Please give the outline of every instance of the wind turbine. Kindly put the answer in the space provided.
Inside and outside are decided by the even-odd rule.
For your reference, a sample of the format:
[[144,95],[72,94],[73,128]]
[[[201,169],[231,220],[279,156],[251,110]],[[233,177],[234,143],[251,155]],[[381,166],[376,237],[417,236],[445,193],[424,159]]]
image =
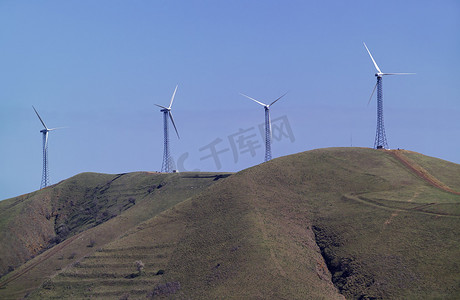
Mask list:
[[270,111],[270,107],[279,100],[287,94],[287,93],[284,94],[278,98],[268,105],[261,102],[244,94],[240,93],[243,96],[263,106],[265,110],[265,162],[270,160],[272,159],[271,150],[271,139],[272,133],[271,128]]
[[376,62],[370,52],[365,43],[363,43],[377,71],[375,75],[377,78],[377,82],[373,90],[368,103],[369,104],[371,100],[376,88],[377,88],[377,126],[375,139],[374,146],[375,149],[388,149],[388,146],[384,127],[383,110],[383,99],[382,84],[382,80],[383,76],[388,75],[411,75],[416,73],[383,73],[378,66]]
[[169,137],[168,124],[168,119],[170,119],[173,125],[177,135],[180,139],[173,117],[171,112],[171,108],[173,103],[173,101],[178,87],[177,84],[174,91],[168,107],[166,107],[156,104],[155,105],[163,109],[159,110],[164,113],[163,114],[164,136],[164,153],[161,172],[165,172],[167,173],[172,172],[173,166],[173,161],[170,155]]
[[49,184],[49,174],[48,155],[48,134],[49,132],[57,129],[61,129],[63,127],[49,129],[44,122],[38,113],[34,106],[32,106],[36,114],[44,127],[45,128],[40,131],[42,133],[43,139],[43,167],[41,184],[40,189],[47,187]]

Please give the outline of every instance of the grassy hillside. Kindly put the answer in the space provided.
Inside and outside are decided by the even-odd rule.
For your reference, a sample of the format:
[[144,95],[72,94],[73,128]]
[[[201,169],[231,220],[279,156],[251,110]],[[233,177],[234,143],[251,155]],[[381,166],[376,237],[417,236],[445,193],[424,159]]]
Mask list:
[[21,265],[31,257],[35,257],[15,271],[0,279],[0,298],[20,295],[39,286],[44,278],[58,272],[116,238],[128,229],[201,191],[229,174],[198,173],[166,174],[140,172],[127,174],[111,175],[88,173],[78,175],[51,187],[30,194],[0,202],[0,239],[0,255],[2,267]]
[[[30,258],[35,256],[78,230],[78,221],[72,219],[69,223],[68,216],[78,215],[80,209],[85,207],[81,201],[93,201],[97,203],[99,197],[88,196],[90,191],[96,191],[99,186],[103,186],[116,179],[119,175],[88,174],[90,173],[76,176],[59,184],[33,193],[6,200],[0,202],[0,274],[4,274],[8,271],[20,265]],[[102,214],[106,210],[100,205]]]
[[[383,299],[401,298],[414,299],[456,299],[460,291],[460,234],[460,196],[435,187],[395,157],[392,152],[350,148],[331,148],[311,151],[277,159],[238,173],[212,186],[202,193],[133,228],[124,235],[46,282],[40,290],[32,294],[31,298],[76,298],[95,297],[104,299],[159,297],[187,298],[314,299]],[[436,159],[410,153],[410,158],[417,167],[431,166],[431,175],[440,179],[454,178],[447,183],[451,189],[459,190],[460,184],[454,179],[460,176],[460,166],[445,162],[443,168],[436,168]],[[138,273],[135,261],[142,261],[144,268]]]
[[[81,299],[94,297],[100,299],[134,299],[157,298],[192,299],[228,298],[237,299],[457,299],[460,292],[460,195],[448,190],[460,191],[460,166],[411,152],[397,152],[356,148],[331,148],[310,151],[276,159],[235,174],[210,186],[194,196],[130,228],[91,253],[87,253],[48,277],[41,287],[27,296],[32,299]],[[128,214],[135,206],[119,216],[80,234],[90,237],[92,231],[107,228],[132,219]],[[0,294],[13,289],[9,284]],[[429,178],[437,179],[435,185]]]

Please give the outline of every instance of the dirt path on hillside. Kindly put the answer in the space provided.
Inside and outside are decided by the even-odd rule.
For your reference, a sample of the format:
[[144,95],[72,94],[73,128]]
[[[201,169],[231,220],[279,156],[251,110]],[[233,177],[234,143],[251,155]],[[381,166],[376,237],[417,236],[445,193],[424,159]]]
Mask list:
[[404,165],[410,170],[430,184],[440,189],[453,194],[460,195],[460,192],[455,191],[440,181],[432,175],[429,172],[419,165],[411,160],[403,154],[402,150],[385,150],[389,153]]

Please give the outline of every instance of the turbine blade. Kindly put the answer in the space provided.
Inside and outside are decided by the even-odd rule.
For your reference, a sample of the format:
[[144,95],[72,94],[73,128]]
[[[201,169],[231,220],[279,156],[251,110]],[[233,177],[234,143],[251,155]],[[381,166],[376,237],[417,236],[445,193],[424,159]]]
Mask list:
[[67,127],[59,127],[57,128],[48,129],[46,130],[51,131],[55,130],[69,128]]
[[153,104],[161,108],[169,110],[169,108],[156,104]]
[[259,104],[263,106],[267,106],[267,105],[259,101],[244,94],[241,93],[239,94],[254,101]]
[[40,116],[37,111],[34,107],[35,106],[32,106],[34,110],[42,124],[43,124],[44,128],[48,130],[48,129],[44,122]]
[[178,85],[176,85],[176,87],[174,91],[171,99],[170,104],[168,108],[169,109],[171,109],[175,95],[178,87]]
[[282,96],[278,98],[270,104],[268,105],[271,106],[276,102],[286,95],[287,93],[286,91],[286,93],[282,95]]
[[382,73],[373,57],[370,52],[365,43],[363,42],[364,45],[374,64],[375,68],[377,69],[378,73]]
[[371,95],[369,99],[368,104],[369,105],[373,96],[373,94],[374,94],[378,84],[377,82],[376,85],[375,85]]
[[169,110],[169,116],[175,129],[177,135],[180,140],[180,137],[176,126],[171,112]]
[[417,73],[415,73],[384,73],[381,75],[413,75]]

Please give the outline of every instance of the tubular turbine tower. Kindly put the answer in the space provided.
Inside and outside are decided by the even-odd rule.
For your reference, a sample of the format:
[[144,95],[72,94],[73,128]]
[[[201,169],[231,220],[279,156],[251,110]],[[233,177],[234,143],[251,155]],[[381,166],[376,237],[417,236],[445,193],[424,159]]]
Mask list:
[[375,140],[374,145],[374,149],[388,149],[388,145],[384,127],[383,108],[383,97],[382,82],[383,76],[388,75],[411,75],[416,73],[383,73],[378,66],[370,52],[365,43],[363,43],[377,71],[375,75],[377,79],[377,82],[373,90],[368,103],[369,104],[377,87],[377,124]]
[[171,111],[172,104],[178,87],[177,84],[174,92],[170,101],[170,106],[166,107],[156,104],[155,105],[163,109],[160,110],[163,114],[164,140],[164,152],[161,172],[169,173],[173,171],[173,160],[170,154],[169,137],[168,122],[170,118],[173,125],[177,135],[180,139],[173,117]]
[[243,96],[263,106],[265,110],[265,162],[270,160],[272,159],[271,148],[271,141],[272,133],[271,128],[270,111],[270,107],[276,102],[286,95],[286,93],[281,96],[268,105],[261,102],[244,94],[240,93]]
[[44,129],[40,131],[42,133],[43,139],[43,163],[42,178],[41,182],[40,189],[47,187],[49,184],[49,174],[48,153],[48,133],[51,131],[62,128],[63,127],[49,129],[47,127],[35,108],[33,107],[34,110],[39,119],[44,127]]

